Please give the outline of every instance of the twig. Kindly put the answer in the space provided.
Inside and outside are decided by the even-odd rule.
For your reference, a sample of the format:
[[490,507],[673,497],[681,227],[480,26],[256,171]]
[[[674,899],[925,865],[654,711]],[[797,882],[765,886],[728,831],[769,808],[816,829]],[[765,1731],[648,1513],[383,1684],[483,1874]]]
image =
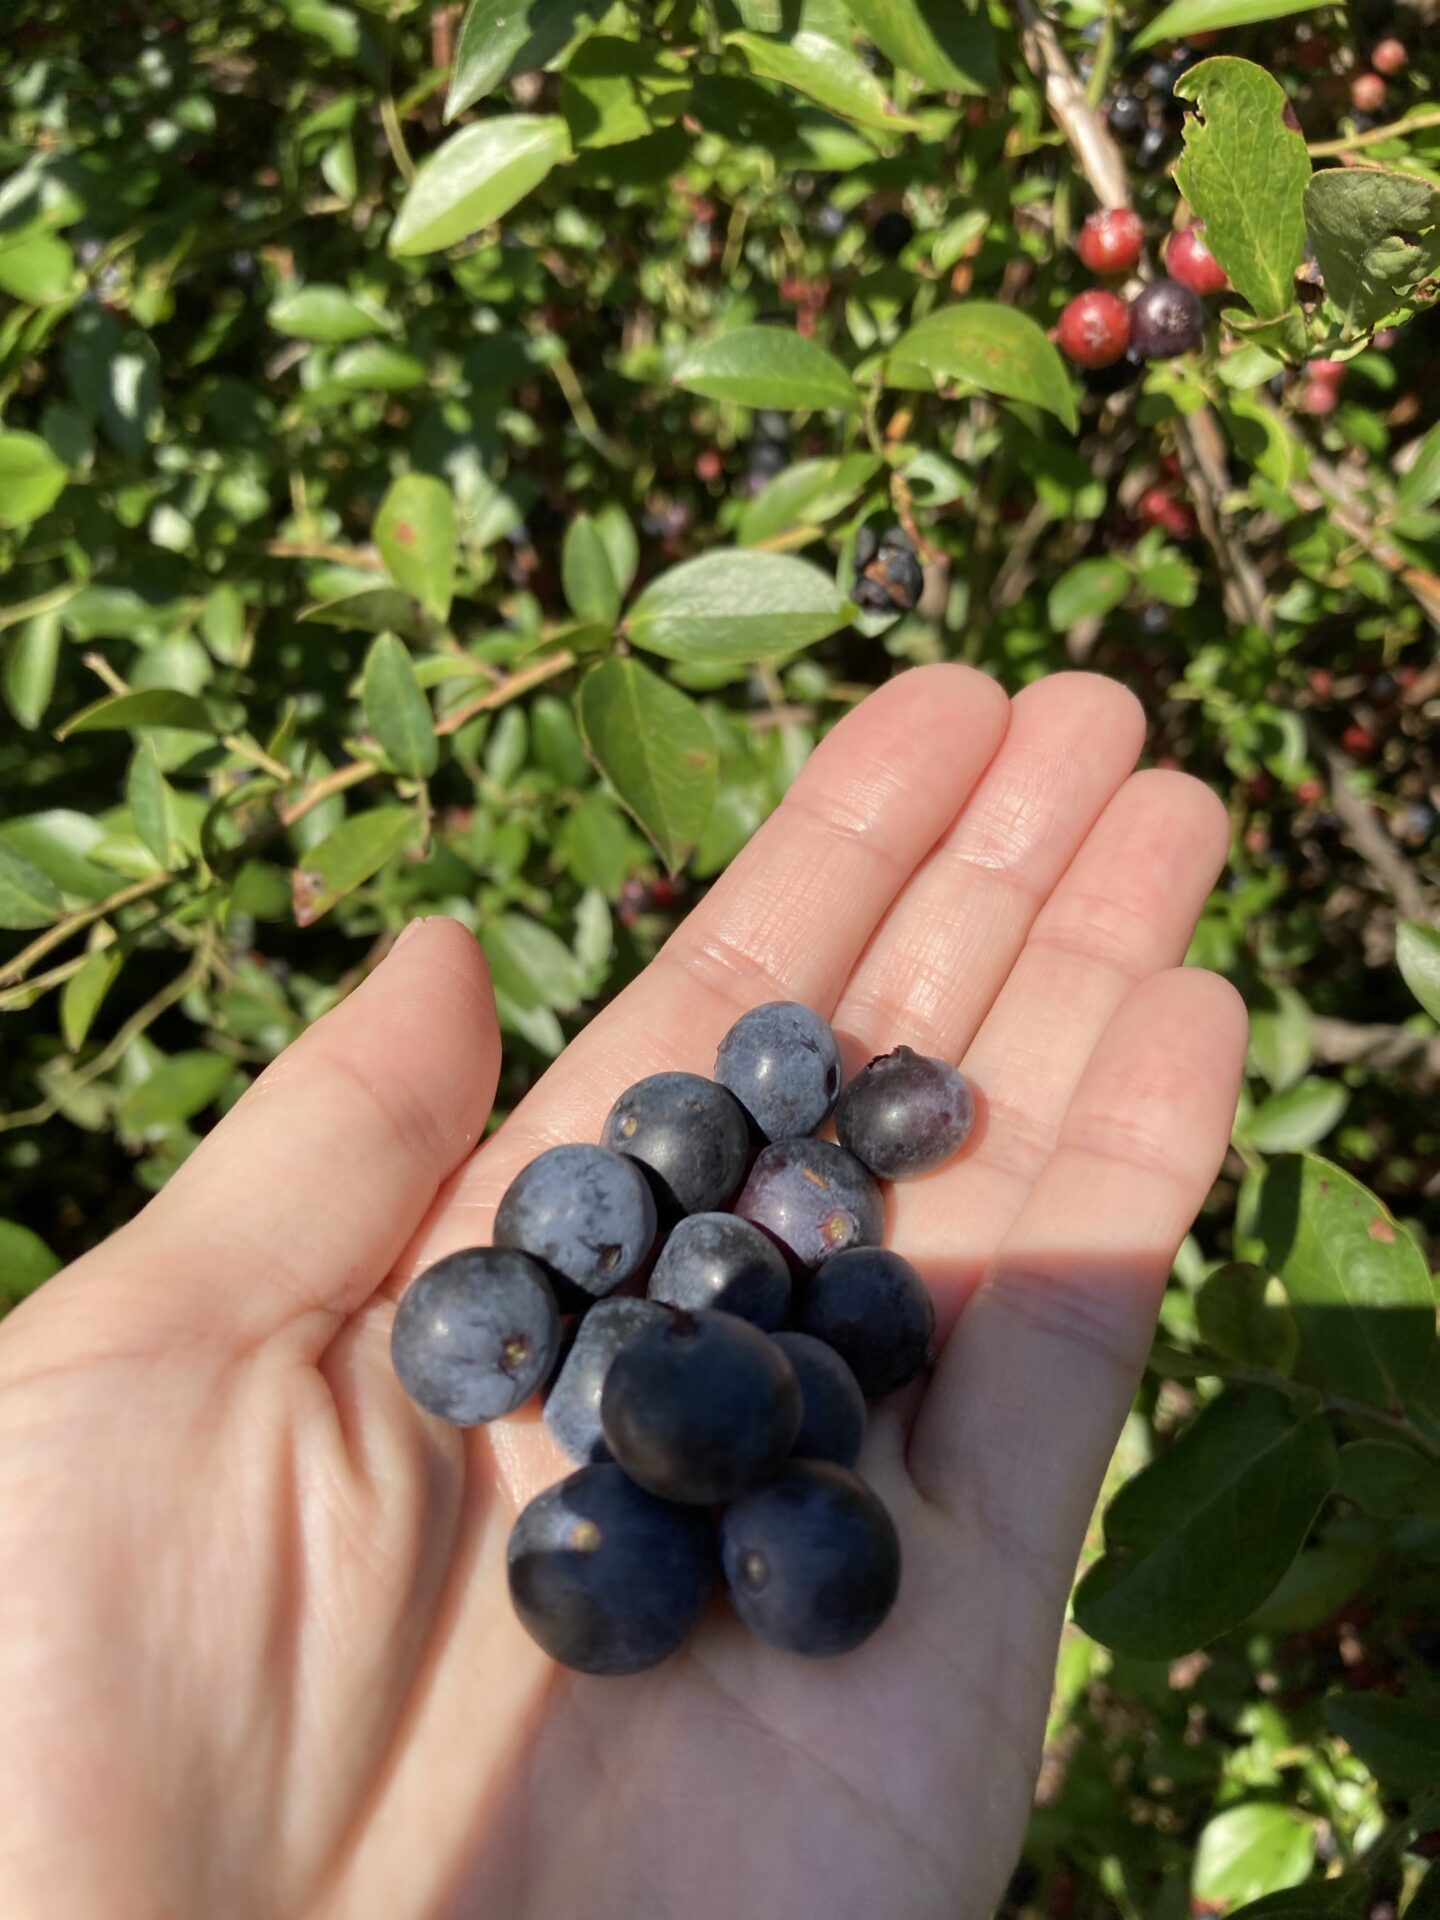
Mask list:
[[379,771],[378,762],[366,759],[348,763],[323,776],[300,794],[294,802],[280,809],[278,818],[285,827],[291,826],[328,798],[367,779]]
[[405,141],[393,95],[387,93],[380,98],[379,107],[381,123],[392,160],[408,186],[415,180],[416,168]]
[[1406,917],[1428,922],[1433,916],[1425,890],[1408,862],[1388,836],[1371,806],[1349,786],[1349,775],[1355,771],[1355,762],[1322,735],[1312,720],[1306,716],[1306,731],[1312,755],[1324,766],[1329,781],[1331,809],[1338,818],[1345,836]]
[[82,655],[83,664],[97,675],[113,694],[121,697],[131,691],[129,685],[101,653],[91,650]]
[[0,610],[0,632],[31,618],[61,608],[81,590],[77,584],[68,584]]
[[1312,158],[1340,157],[1354,151],[1401,138],[1410,133],[1440,126],[1440,110],[1429,110],[1405,119],[1349,136],[1308,145],[1307,151]]
[[[620,470],[628,470],[634,463],[632,455],[605,432],[589,403],[574,367],[562,350],[547,362],[548,370],[553,374],[581,435],[608,463]],[[537,324],[530,329],[537,337],[547,330]]]
[[1312,1016],[1311,1035],[1316,1059],[1328,1064],[1358,1064],[1384,1071],[1415,1065],[1430,1074],[1440,1075],[1440,1036],[1414,1032],[1402,1027],[1380,1024],[1356,1024],[1323,1016]]
[[222,737],[222,744],[234,754],[282,783],[288,783],[293,777],[293,770],[267,753],[254,742],[241,735],[231,734]]
[[43,974],[25,979],[18,984],[0,992],[0,1012],[27,1008],[37,998],[51,988],[62,984],[83,967],[89,957],[88,953],[62,963]]
[[1030,0],[1017,0],[1022,52],[1033,73],[1042,80],[1052,117],[1072,148],[1081,169],[1103,208],[1129,208],[1130,201],[1125,165],[1119,149],[1086,100],[1084,90],[1060,44],[1054,28]]
[[262,550],[269,557],[287,559],[309,559],[322,560],[366,570],[380,572],[384,571],[384,563],[372,549],[333,543],[284,540],[272,540],[264,543]]
[[69,939],[73,934],[130,904],[160,891],[173,882],[175,875],[165,872],[136,881],[92,906],[73,912],[46,930],[0,969],[0,988],[24,977],[35,963]]

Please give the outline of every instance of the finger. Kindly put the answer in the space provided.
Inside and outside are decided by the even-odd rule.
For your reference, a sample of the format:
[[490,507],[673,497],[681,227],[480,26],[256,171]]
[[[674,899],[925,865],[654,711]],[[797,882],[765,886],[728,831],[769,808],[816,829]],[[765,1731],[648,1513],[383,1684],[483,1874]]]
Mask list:
[[778,810],[636,983],[576,1038],[499,1134],[454,1181],[405,1263],[409,1271],[451,1249],[484,1239],[497,1198],[519,1167],[548,1144],[596,1138],[610,1105],[625,1086],[651,1072],[674,1068],[710,1073],[719,1039],[744,1008],[773,998],[794,998],[828,1013],[860,952],[902,886],[960,809],[1004,736],[1009,704],[993,680],[971,669],[946,665],[904,673],[865,701],[819,745]]
[[924,1263],[937,1259],[951,1280],[935,1299],[942,1340],[963,1305],[968,1282],[959,1254],[969,1251],[968,1284],[972,1284],[1009,1227],[1053,1150],[1062,1120],[1086,1064],[1113,1016],[1139,981],[1182,960],[1201,909],[1227,854],[1229,825],[1225,807],[1207,787],[1183,774],[1152,770],[1132,776],[1113,798],[1035,920],[1022,952],[961,1063],[983,1103],[983,1122],[974,1146],[944,1177],[903,1187],[896,1197],[896,1229],[911,1256]]
[[437,918],[413,924],[366,982],[277,1059],[136,1220],[106,1251],[107,1269],[134,1276],[149,1295],[164,1299],[186,1326],[248,1342],[263,1339],[299,1316],[311,1316],[317,1350],[389,1270],[445,1176],[472,1150],[492,1101],[500,1054],[493,998],[483,958],[474,937],[454,921]]
[[1144,739],[1144,714],[1135,698],[1117,683],[1091,674],[1059,674],[1026,688],[1014,701],[1005,742],[954,826],[916,873],[847,985],[834,1021],[862,1058],[902,1042],[950,1060],[959,1060],[1009,972],[1035,916],[1108,800],[1132,769]]
[[1177,969],[1153,977],[1133,991],[1105,1033],[1066,1112],[1057,1148],[951,1337],[916,1424],[910,1463],[920,1490],[964,1525],[981,1533],[1024,1574],[1041,1573],[1044,1605],[1062,1607],[1088,1516],[1146,1358],[1161,1295],[1178,1246],[1208,1192],[1227,1147],[1247,1039],[1245,1006],[1230,985],[1201,970]]

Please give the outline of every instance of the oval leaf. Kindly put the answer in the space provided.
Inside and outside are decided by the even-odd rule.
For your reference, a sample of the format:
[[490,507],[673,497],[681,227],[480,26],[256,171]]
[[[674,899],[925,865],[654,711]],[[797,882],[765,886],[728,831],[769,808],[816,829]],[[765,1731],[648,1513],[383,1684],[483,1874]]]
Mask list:
[[566,601],[575,618],[584,623],[613,627],[620,613],[621,592],[606,541],[595,521],[588,514],[579,514],[571,522],[564,539],[561,558],[562,584]]
[[743,510],[736,532],[741,545],[752,546],[770,542],[785,534],[799,533],[808,538],[812,531],[848,508],[879,471],[880,460],[870,453],[856,453],[838,457],[801,460],[775,476]]
[[126,790],[126,797],[135,833],[162,868],[170,868],[176,856],[175,836],[176,832],[175,795],[161,768],[153,740],[147,737],[141,740],[131,764]]
[[67,1047],[73,1052],[79,1049],[87,1035],[104,999],[123,965],[125,953],[118,941],[106,947],[97,948],[88,954],[80,969],[66,982],[61,996],[60,1011],[61,1031]]
[[859,412],[859,398],[853,379],[841,363],[814,342],[781,327],[746,326],[702,342],[683,358],[673,375],[676,385],[711,398],[738,402],[747,406],[795,411],[837,407],[849,412]]
[[1329,1427],[1322,1415],[1296,1420],[1288,1400],[1277,1393],[1254,1389],[1211,1402],[1166,1452],[1121,1488],[1105,1515],[1106,1554],[1089,1570],[1075,1594],[1075,1618],[1088,1634],[1118,1651],[1143,1658],[1169,1659],[1195,1649],[1246,1618],[1273,1590],[1304,1543],[1317,1511],[1335,1481],[1336,1453]]
[[854,611],[831,577],[813,565],[790,556],[750,551],[721,551],[702,556],[662,574],[645,588],[622,628],[636,646],[665,657],[688,662],[739,664],[774,659],[794,652],[844,627]]
[[1230,1263],[1208,1276],[1195,1295],[1196,1325],[1201,1339],[1220,1357],[1244,1365],[1288,1373],[1298,1348],[1298,1331],[1281,1287],[1260,1269],[1245,1263]]
[[0,431],[0,528],[23,528],[39,518],[54,504],[67,483],[68,472],[41,437],[27,431]]
[[53,923],[63,911],[63,902],[58,888],[47,874],[11,846],[0,842],[0,928],[19,931],[44,927]]
[[418,682],[413,664],[402,642],[391,633],[378,635],[367,655],[363,678],[363,701],[368,725],[388,757],[410,777],[423,780],[433,774],[438,763],[438,745],[430,706]]
[[419,832],[421,823],[417,815],[403,806],[382,806],[348,818],[306,854],[304,864],[292,872],[292,904],[297,925],[309,926],[326,913],[337,901],[372,877]]
[[121,1100],[116,1114],[120,1125],[128,1132],[143,1133],[153,1128],[183,1123],[212,1104],[236,1072],[235,1063],[225,1055],[205,1050],[193,1050],[162,1059],[147,1079],[132,1087]]
[[1048,595],[1047,610],[1051,625],[1059,632],[1067,632],[1083,620],[1098,618],[1112,611],[1122,603],[1131,587],[1131,573],[1122,560],[1109,557],[1098,557],[1077,563],[1055,582]]
[[969,301],[934,312],[908,330],[886,358],[886,379],[889,384],[914,385],[929,381],[961,380],[1002,397],[1031,403],[1055,415],[1073,431],[1078,423],[1074,393],[1061,356],[1037,322],[1028,315],[993,302]]
[[50,612],[36,617],[25,624],[11,643],[5,663],[4,686],[6,702],[18,723],[27,730],[34,730],[39,724],[53,695],[63,634],[59,612]]
[[558,116],[506,115],[466,127],[452,137],[419,168],[393,225],[388,244],[391,255],[408,256],[437,251],[463,240],[505,213],[542,181],[568,149],[567,123]]
[[589,753],[623,804],[647,834],[672,872],[680,867],[705,828],[717,787],[718,754],[704,717],[694,702],[632,657],[616,657],[593,669],[582,682],[577,699],[577,718]]
[[1398,1408],[1424,1377],[1435,1341],[1435,1298],[1432,1280],[1417,1246],[1378,1199],[1360,1183],[1318,1156],[1278,1160],[1267,1172],[1261,1192],[1258,1225],[1271,1271],[1281,1278],[1295,1314],[1301,1342],[1296,1372],[1320,1385],[1376,1405]]
[[526,915],[508,912],[481,930],[481,940],[496,991],[521,1010],[541,1008],[567,1012],[579,1004],[585,993],[585,974],[573,953],[552,930]]
[[1183,39],[1191,34],[1256,23],[1315,10],[1327,0],[1173,0],[1173,4],[1163,7],[1131,42],[1132,50],[1139,50],[1163,40]]
[[1440,1714],[1434,1701],[1422,1702],[1370,1693],[1330,1696],[1322,1707],[1328,1726],[1348,1744],[1382,1784],[1413,1794],[1440,1787]]
[[534,72],[548,65],[582,29],[592,24],[605,8],[579,0],[494,0],[471,0],[459,34],[445,110],[447,124],[514,72]]
[[78,712],[56,730],[56,739],[64,740],[74,733],[101,731],[126,731],[161,726],[208,732],[217,731],[208,709],[197,696],[173,688],[153,688],[119,695],[107,696]]
[[422,607],[440,621],[447,617],[452,599],[456,557],[456,512],[450,488],[441,480],[428,474],[410,473],[394,481],[376,513],[374,540],[393,579],[417,599]]
[[0,1298],[16,1300],[31,1292],[60,1269],[61,1263],[42,1239],[26,1226],[8,1219],[0,1219]]
[[1230,1807],[1213,1817],[1204,1828],[1197,1844],[1191,1888],[1192,1904],[1197,1910],[1210,1911],[1299,1885],[1314,1865],[1315,1842],[1312,1824],[1288,1808],[1265,1800]]
[[852,50],[823,33],[802,27],[783,41],[747,31],[729,35],[731,43],[740,48],[753,72],[804,94],[841,117],[875,130],[901,132],[915,129],[917,122],[898,113],[877,77],[867,69]]
[[393,331],[398,323],[373,304],[353,297],[340,286],[316,283],[284,293],[272,303],[267,315],[270,325],[278,331],[299,339],[329,344],[342,344],[380,331]]
[[1440,1022],[1440,930],[1415,921],[1401,921],[1397,929],[1396,958],[1403,978],[1418,1002],[1431,1017]]
[[1237,1134],[1255,1150],[1267,1154],[1298,1152],[1323,1140],[1340,1121],[1349,1103],[1349,1091],[1339,1082],[1310,1077],[1266,1100],[1237,1129]]
[[948,0],[941,6],[930,0],[847,0],[848,11],[865,34],[897,68],[912,74],[936,90],[984,94],[999,92],[1001,82],[994,31],[984,8],[966,5],[963,0]]

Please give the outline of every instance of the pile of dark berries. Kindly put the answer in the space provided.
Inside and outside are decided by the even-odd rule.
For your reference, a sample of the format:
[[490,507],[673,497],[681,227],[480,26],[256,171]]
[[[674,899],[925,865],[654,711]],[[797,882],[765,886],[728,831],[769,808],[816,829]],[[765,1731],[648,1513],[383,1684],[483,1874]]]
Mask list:
[[870,527],[863,527],[857,536],[855,550],[855,581],[852,593],[853,600],[867,612],[895,615],[911,611],[918,605],[924,586],[923,572],[913,541],[903,528],[896,526],[878,535]]
[[[745,1013],[720,1044],[714,1078],[672,1071],[641,1079],[614,1102],[599,1145],[557,1145],[533,1160],[508,1187],[495,1216],[494,1246],[455,1252],[425,1271],[402,1299],[391,1336],[395,1373],[421,1407],[463,1427],[503,1416],[545,1386],[545,1421],[578,1470],[533,1500],[515,1521],[508,1552],[510,1593],[520,1621],[552,1659],[590,1674],[632,1673],[666,1658],[688,1637],[721,1577],[740,1620],[771,1646],[812,1657],[846,1653],[874,1633],[895,1601],[901,1564],[896,1527],[855,1468],[866,1427],[865,1399],[903,1389],[928,1366],[934,1333],[933,1303],[916,1269],[882,1244],[885,1205],[879,1181],[917,1177],[947,1162],[971,1132],[975,1104],[956,1068],[903,1047],[872,1061],[841,1090],[840,1052],[827,1021],[799,1003],[774,1002]],[[815,1136],[833,1115],[838,1143]]]

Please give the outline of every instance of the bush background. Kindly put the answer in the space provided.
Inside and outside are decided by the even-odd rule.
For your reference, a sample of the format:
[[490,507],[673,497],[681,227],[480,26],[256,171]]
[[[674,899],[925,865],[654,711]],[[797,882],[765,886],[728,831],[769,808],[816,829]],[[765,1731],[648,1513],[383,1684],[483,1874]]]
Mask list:
[[[1075,434],[1046,405],[954,378],[889,391],[865,370],[927,313],[984,300],[1050,324],[1088,279],[1070,245],[1093,192],[1045,107],[1032,8],[955,9],[943,85],[874,49],[874,4],[577,6],[530,0],[529,27],[461,121],[527,114],[564,128],[571,156],[463,243],[411,257],[388,251],[411,164],[441,150],[458,9],[285,0],[94,9],[25,0],[9,14],[10,98],[0,129],[1,904],[0,1295],[12,1300],[130,1216],[270,1057],[354,983],[415,913],[455,913],[485,942],[509,1043],[501,1111],[641,965],[777,802],[817,738],[868,689],[913,661],[966,659],[1010,687],[1080,664],[1130,684],[1149,714],[1148,758],[1207,779],[1230,805],[1234,852],[1192,953],[1246,991],[1255,1035],[1234,1150],[1166,1297],[1163,1354],[1125,1433],[1109,1492],[1165,1453],[1218,1393],[1223,1368],[1173,1359],[1228,1347],[1195,1304],[1222,1261],[1268,1258],[1258,1210],[1279,1155],[1319,1149],[1397,1216],[1407,1259],[1432,1253],[1440,1191],[1440,1036],[1396,965],[1396,920],[1433,926],[1437,885],[1440,321],[1425,311],[1390,336],[1353,335],[1335,410],[1309,410],[1324,321],[1271,363],[1227,323],[1199,355],[1083,401]],[[1132,1919],[1221,1911],[1303,1880],[1312,1911],[1440,1913],[1435,1661],[1440,1649],[1440,1365],[1418,1369],[1389,1459],[1356,1458],[1276,1593],[1200,1654],[1145,1660],[1068,1628],[1037,1810],[1007,1913]],[[1212,49],[1277,74],[1311,144],[1341,150],[1360,133],[1348,91],[1380,32],[1404,34],[1412,57],[1383,114],[1408,128],[1365,154],[1440,183],[1439,66],[1428,9],[1185,6],[1181,30],[1247,17]],[[765,641],[639,657],[615,646],[616,594],[738,545],[792,558]],[[1176,217],[1173,34],[1136,48],[1155,9],[1058,12],[1059,57],[1144,100],[1156,139],[1127,157],[1130,190],[1157,240]],[[700,345],[757,323],[802,335],[860,374],[854,402],[802,412],[702,393],[686,370]],[[834,615],[859,531],[900,517],[932,548],[921,607],[898,621]],[[1288,1373],[1256,1294],[1228,1356]],[[1326,1404],[1337,1440],[1382,1444],[1374,1417]],[[1412,1707],[1374,1733],[1344,1716],[1348,1696]],[[1407,971],[1436,1011],[1434,946],[1417,931]],[[1140,524],[1155,485],[1181,504],[1177,531]],[[153,697],[64,733],[78,711],[135,693]],[[786,651],[798,603],[813,611],[815,644]]]

